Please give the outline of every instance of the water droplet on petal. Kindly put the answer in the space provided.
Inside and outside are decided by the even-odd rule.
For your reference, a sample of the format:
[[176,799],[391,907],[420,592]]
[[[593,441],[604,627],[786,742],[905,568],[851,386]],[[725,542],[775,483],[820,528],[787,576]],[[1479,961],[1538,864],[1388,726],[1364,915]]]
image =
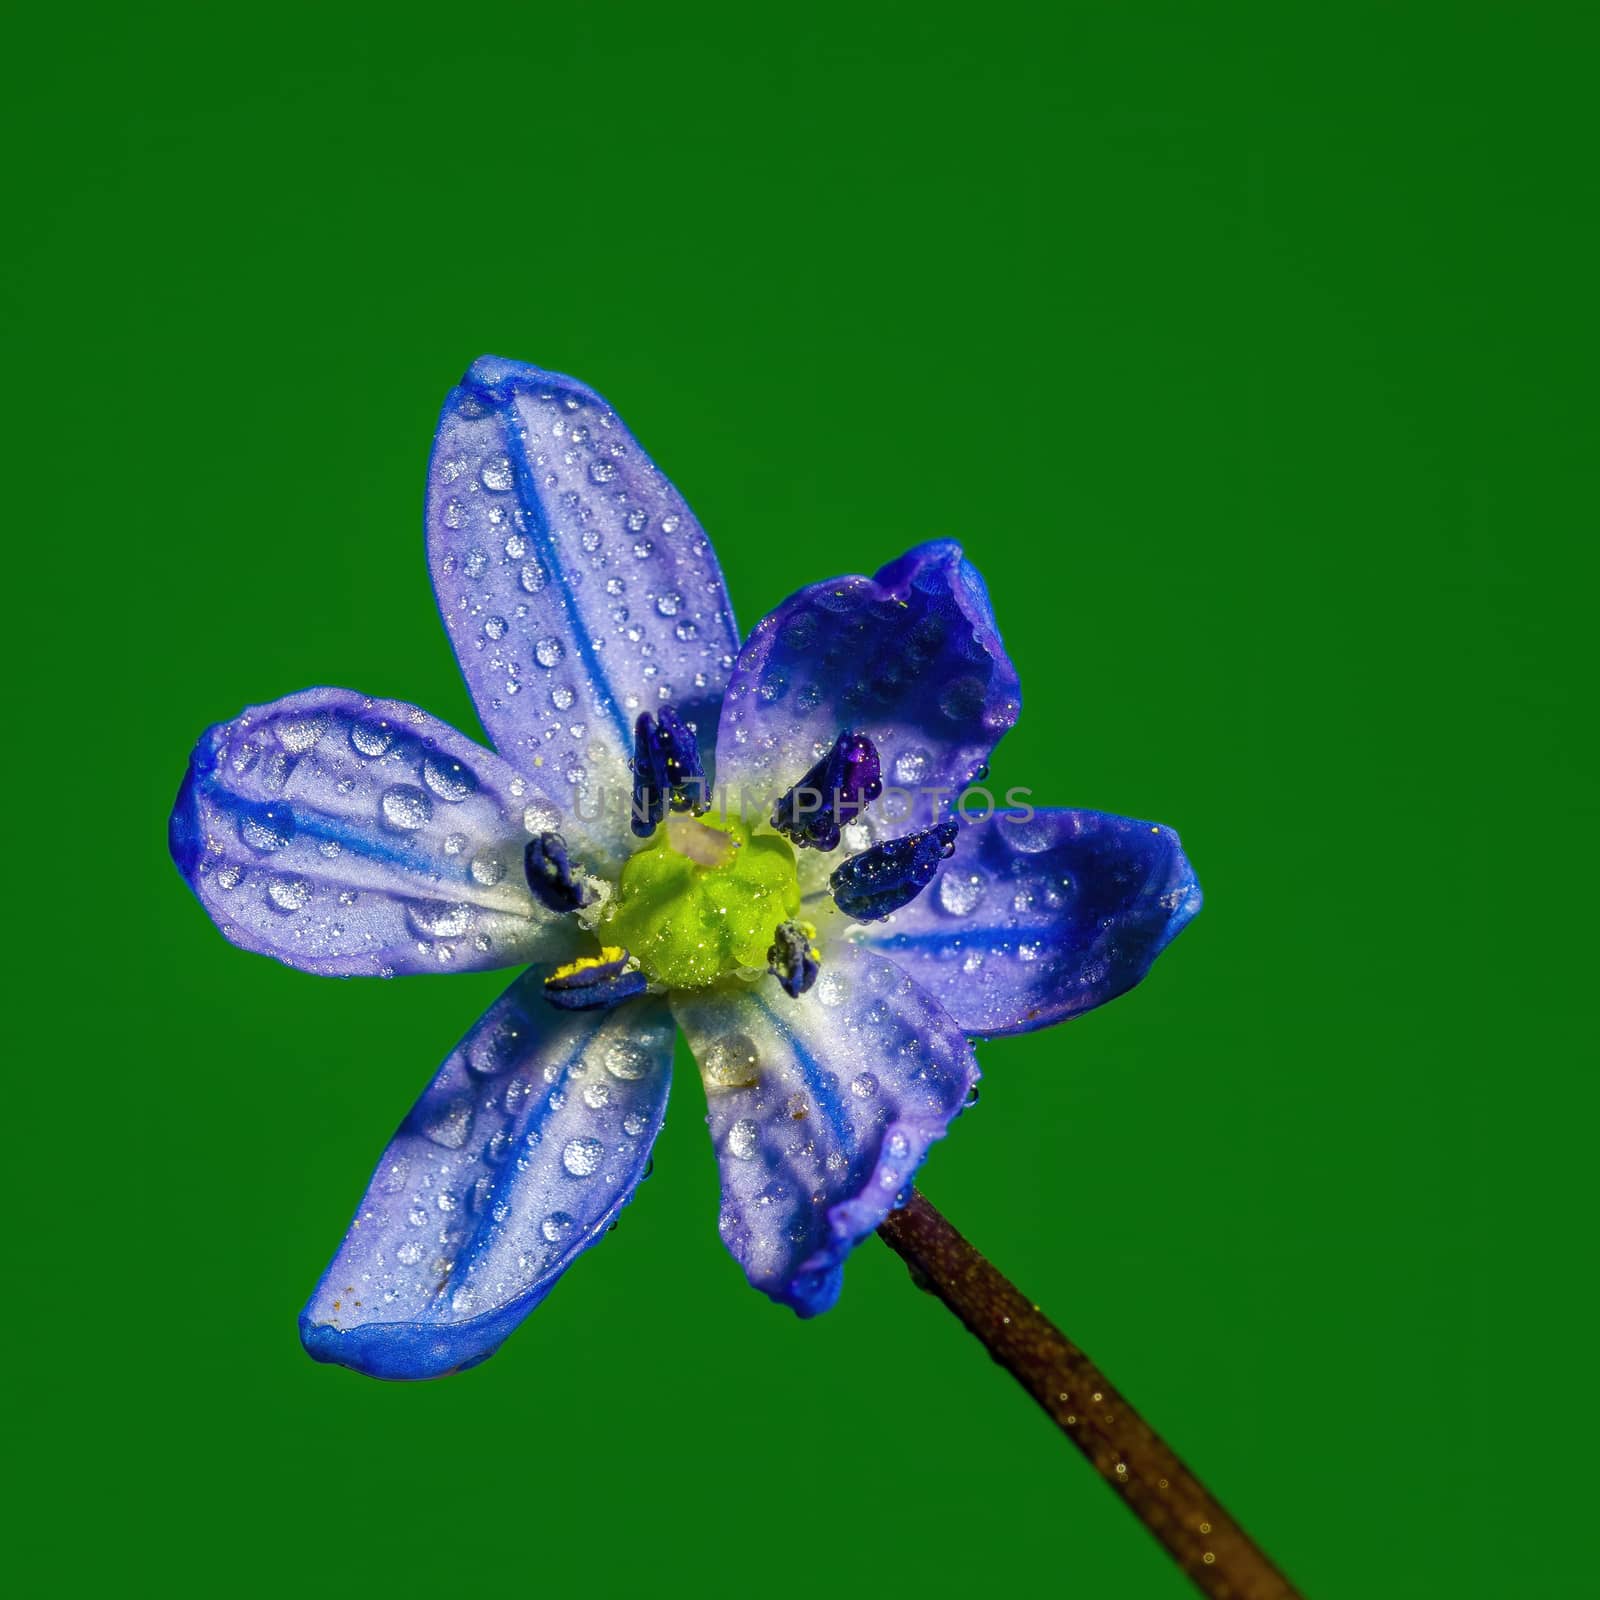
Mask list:
[[760,1065],[757,1047],[748,1035],[735,1032],[721,1036],[707,1048],[702,1063],[702,1072],[708,1086],[723,1089],[749,1087],[760,1080]]
[[435,795],[448,802],[459,803],[476,790],[478,781],[475,774],[461,762],[438,753],[430,753],[424,757],[423,768],[424,782]]
[[606,1071],[619,1081],[637,1081],[645,1076],[649,1067],[649,1058],[645,1048],[635,1041],[626,1039],[612,1041],[606,1051],[604,1061]]
[[975,909],[983,897],[986,885],[982,876],[976,873],[965,873],[946,871],[939,876],[937,890],[938,903],[950,915],[965,916]]
[[395,785],[386,790],[381,797],[381,810],[385,821],[392,827],[399,830],[415,830],[425,825],[431,817],[431,803],[423,790],[413,785]]
[[305,879],[284,877],[273,880],[268,887],[268,894],[275,908],[286,913],[296,912],[304,908],[311,898],[311,887]]
[[561,1211],[556,1211],[546,1216],[540,1224],[541,1232],[546,1241],[553,1244],[558,1243],[570,1235],[576,1225],[573,1216]]
[[240,821],[240,834],[245,844],[263,854],[277,851],[288,845],[296,832],[292,814],[283,806],[257,806],[244,811]]
[[491,854],[480,854],[472,859],[469,869],[473,880],[482,886],[492,886],[500,882],[505,877],[506,869],[504,861],[498,856]]
[[575,1177],[588,1177],[598,1170],[604,1156],[604,1147],[600,1139],[585,1136],[568,1140],[562,1151],[562,1163],[568,1173]]

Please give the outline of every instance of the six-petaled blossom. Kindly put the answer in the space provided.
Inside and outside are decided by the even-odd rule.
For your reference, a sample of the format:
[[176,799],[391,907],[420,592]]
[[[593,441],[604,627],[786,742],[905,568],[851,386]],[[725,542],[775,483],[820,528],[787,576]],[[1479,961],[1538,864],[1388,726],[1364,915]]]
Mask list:
[[806,1316],[834,1304],[847,1255],[894,1207],[978,1080],[972,1039],[1047,1026],[1127,991],[1200,905],[1197,883],[1171,830],[1088,811],[1038,809],[969,823],[955,804],[1017,716],[1020,694],[979,575],[954,543],[923,544],[869,577],[840,577],[799,589],[741,643],[711,545],[681,498],[598,394],[569,378],[485,357],[446,399],[429,468],[425,539],[437,601],[493,752],[409,705],[324,687],[250,709],[199,742],[171,819],[171,850],[188,883],[229,940],[313,974],[357,976],[511,967],[525,969],[452,1051],[383,1154],[345,1238],[300,1318],[309,1353],[384,1378],[434,1377],[485,1360],[634,1195],[665,1112],[676,1025],[699,1062],[722,1181],[720,1234],[754,1285]]

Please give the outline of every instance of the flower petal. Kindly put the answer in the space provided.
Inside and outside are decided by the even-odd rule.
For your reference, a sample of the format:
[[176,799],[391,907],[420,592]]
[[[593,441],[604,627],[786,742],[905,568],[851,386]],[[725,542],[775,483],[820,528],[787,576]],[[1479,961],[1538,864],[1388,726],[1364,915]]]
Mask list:
[[301,1339],[313,1357],[390,1380],[436,1377],[485,1360],[549,1291],[574,1258],[601,1237],[643,1177],[667,1101],[674,1030],[664,1005],[646,1000],[610,1013],[561,1013],[544,1004],[537,968],[519,977],[453,1051],[385,1151],[344,1241],[300,1317]]
[[564,958],[577,944],[577,927],[538,904],[528,890],[521,857],[529,833],[553,825],[558,813],[547,795],[492,754],[413,706],[320,687],[250,710],[209,730],[198,743],[171,817],[169,836],[174,861],[213,919],[232,942],[313,973],[341,976],[480,969]]
[[427,549],[439,608],[484,726],[502,753],[525,769],[531,756],[594,799],[602,789],[624,837],[634,720],[670,701],[697,730],[708,758],[720,699],[739,637],[714,551],[686,503],[599,394],[572,379],[518,363],[484,356],[445,401],[434,446],[427,495]]
[[1201,892],[1175,832],[1151,823],[1086,811],[1041,808],[1025,821],[999,815],[963,828],[953,855],[924,894],[885,921],[862,931],[862,942],[893,958],[931,992],[969,1034],[1013,1034],[1046,1026],[1113,999],[1138,983],[1164,948],[1200,910]]
[[[868,736],[878,752],[885,789],[958,791],[976,775],[1000,737],[1015,722],[1021,702],[1017,676],[1003,648],[981,577],[954,542],[919,545],[872,577],[845,577],[812,585],[790,597],[757,626],[740,653],[728,685],[718,739],[720,780],[775,799],[801,778],[846,729]],[[866,811],[862,822],[900,834],[938,819],[950,802],[927,799],[896,816],[889,795]]]
[[965,1035],[938,1003],[878,954],[840,942],[830,949],[815,987],[793,1000],[774,983],[746,984],[736,979],[711,990],[677,996],[673,1008],[700,1064],[722,1179],[721,1234],[754,1286],[806,1317],[828,1309],[838,1297],[845,1257],[889,1213],[935,1141],[961,1109],[980,1073]]

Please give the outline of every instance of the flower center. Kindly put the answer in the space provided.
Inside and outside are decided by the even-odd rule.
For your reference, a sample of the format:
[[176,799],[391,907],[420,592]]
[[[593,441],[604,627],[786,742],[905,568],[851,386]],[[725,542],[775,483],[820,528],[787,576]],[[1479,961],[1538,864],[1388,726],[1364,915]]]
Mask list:
[[627,946],[651,981],[675,989],[703,988],[723,975],[745,968],[766,971],[775,928],[799,912],[800,894],[794,852],[784,837],[768,832],[754,834],[736,817],[695,818],[674,814],[624,865],[612,913],[603,925],[604,943]]

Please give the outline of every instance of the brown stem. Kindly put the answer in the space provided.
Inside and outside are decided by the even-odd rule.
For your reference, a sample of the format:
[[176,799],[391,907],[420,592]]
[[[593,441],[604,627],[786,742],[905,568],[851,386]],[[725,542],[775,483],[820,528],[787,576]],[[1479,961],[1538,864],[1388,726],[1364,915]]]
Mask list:
[[1215,1600],[1301,1600],[1300,1594],[1083,1352],[1073,1344],[964,1238],[919,1192],[907,1206],[890,1214],[877,1231],[906,1262],[915,1280],[942,1300],[1033,1397],[1165,1548],[1201,1592]]

